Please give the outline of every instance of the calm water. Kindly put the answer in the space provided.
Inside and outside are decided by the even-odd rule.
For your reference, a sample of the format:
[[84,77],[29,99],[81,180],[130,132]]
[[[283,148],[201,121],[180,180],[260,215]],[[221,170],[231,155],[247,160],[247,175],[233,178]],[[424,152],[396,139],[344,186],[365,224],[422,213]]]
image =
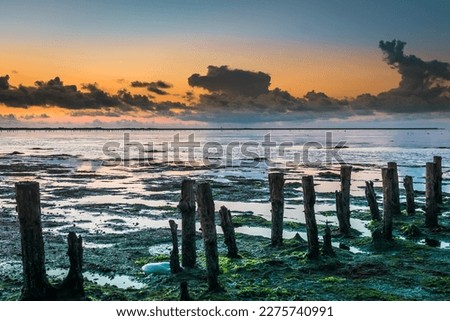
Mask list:
[[[400,179],[407,174],[413,176],[416,190],[423,191],[425,166],[436,155],[443,156],[444,192],[450,193],[450,143],[448,130],[329,130],[291,130],[243,130],[223,131],[219,130],[201,131],[186,130],[122,131],[93,130],[89,131],[0,131],[0,207],[14,211],[14,183],[20,180],[37,180],[41,183],[43,213],[53,220],[61,223],[54,231],[66,232],[65,228],[75,224],[87,233],[121,233],[146,227],[167,227],[166,217],[175,215],[181,180],[186,177],[209,180],[222,186],[216,198],[216,208],[223,204],[238,212],[250,212],[270,218],[268,198],[267,175],[274,167],[286,171],[287,182],[292,183],[292,193],[287,196],[286,220],[302,221],[301,188],[297,185],[302,175],[311,174],[316,176],[318,199],[316,209],[319,221],[335,220],[320,214],[334,210],[333,192],[340,187],[338,180],[319,176],[320,171],[338,173],[340,160],[354,166],[352,181],[353,210],[368,210],[363,198],[365,180],[374,180],[376,188],[381,186],[381,168],[389,161],[398,162]],[[238,200],[228,194],[227,185],[244,184],[248,180],[262,183],[249,186],[251,193]],[[364,222],[353,220],[352,225],[365,233]],[[423,196],[418,196],[418,203],[423,204]]]

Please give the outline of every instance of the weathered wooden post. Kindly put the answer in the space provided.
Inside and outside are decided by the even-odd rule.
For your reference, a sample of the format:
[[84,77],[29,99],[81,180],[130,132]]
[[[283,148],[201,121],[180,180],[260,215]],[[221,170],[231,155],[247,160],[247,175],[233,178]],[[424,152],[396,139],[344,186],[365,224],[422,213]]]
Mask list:
[[181,194],[181,199],[178,206],[181,212],[182,220],[181,224],[182,226],[182,263],[183,267],[188,267],[193,268],[196,264],[196,241],[195,218],[196,207],[195,202],[195,190],[194,192],[195,180],[186,179],[182,181]]
[[271,213],[272,211],[271,219],[272,223],[271,236],[271,246],[277,246],[282,245],[283,239],[283,227],[284,205],[284,194],[283,190],[284,186],[284,177],[283,173],[270,173],[269,176],[270,198],[271,204]]
[[381,220],[381,216],[379,211],[375,190],[374,192],[373,182],[371,181],[366,181],[365,184],[365,195],[370,209],[371,215],[371,219],[374,221],[379,221]]
[[435,170],[435,193],[436,201],[438,204],[442,204],[442,157],[440,156],[435,156],[433,157],[433,161],[436,165]]
[[180,281],[180,301],[191,301],[192,299],[189,294],[188,288],[188,284],[186,281],[182,281],[181,283]]
[[221,227],[223,231],[224,235],[224,241],[228,249],[227,257],[231,258],[239,258],[237,244],[236,246],[235,232],[232,220],[231,212],[225,206],[221,206],[219,211],[221,223]]
[[182,269],[180,266],[179,256],[178,243],[177,230],[178,226],[175,222],[174,220],[169,220],[170,230],[171,228],[172,243],[173,247],[170,253],[170,268],[172,273],[174,274],[178,273],[182,271]]
[[53,297],[55,289],[49,284],[46,273],[45,264],[44,244],[42,235],[41,214],[40,202],[39,183],[35,182],[20,182],[15,184],[17,206],[17,210],[19,218],[21,239],[24,285],[22,291],[21,300],[47,300]]
[[323,247],[322,251],[323,255],[332,257],[335,256],[335,253],[332,247],[331,232],[330,228],[327,221],[325,228],[325,233],[323,237]]
[[219,268],[217,244],[217,235],[215,221],[215,207],[212,195],[212,191],[209,183],[203,182],[198,185],[196,194],[197,196],[198,211],[201,225],[203,238],[204,242],[207,272],[208,287],[210,291],[220,291],[221,288],[218,282]]
[[69,257],[70,265],[69,273],[58,288],[58,295],[57,295],[59,299],[71,299],[71,300],[83,298],[85,296],[84,289],[84,279],[82,273],[83,253],[82,240],[81,236],[77,237],[77,235],[73,232],[69,232],[68,237],[68,251],[67,253]]
[[352,166],[342,165],[340,171],[341,190],[335,192],[336,196],[336,212],[338,220],[339,226],[339,232],[344,235],[350,235],[350,196],[351,176]]
[[393,229],[393,217],[397,208],[396,203],[395,196],[396,198],[395,189],[395,183],[396,185],[395,176],[395,169],[391,167],[392,168],[382,168],[383,194],[383,238],[386,240],[391,240],[393,235],[392,233]]
[[316,222],[315,215],[314,207],[316,198],[315,195],[313,176],[303,176],[302,178],[303,196],[304,210],[306,222],[307,235],[308,243],[308,258],[316,258],[320,255],[320,251],[318,237],[318,231]]
[[404,179],[404,185],[406,196],[407,214],[412,215],[416,214],[415,213],[415,195],[413,185],[413,178],[410,176],[405,176]]
[[436,200],[436,183],[435,181],[437,176],[436,173],[436,163],[426,163],[426,198],[425,221],[425,225],[430,228],[438,227],[438,215],[439,209]]
[[401,215],[400,198],[399,181],[397,163],[395,162],[388,162],[386,167],[393,169],[394,171],[394,176],[393,181],[394,179],[392,195],[393,207],[393,214],[396,215]]

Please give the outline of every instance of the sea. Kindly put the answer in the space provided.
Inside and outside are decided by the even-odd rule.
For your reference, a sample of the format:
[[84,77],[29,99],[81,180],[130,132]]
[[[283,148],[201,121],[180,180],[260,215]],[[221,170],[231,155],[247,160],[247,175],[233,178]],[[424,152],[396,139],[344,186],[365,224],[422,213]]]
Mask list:
[[[285,173],[287,192],[285,196],[285,220],[304,222],[301,181],[303,175],[314,175],[317,196],[316,211],[319,222],[338,223],[332,213],[335,209],[334,193],[339,187],[339,169],[342,164],[352,165],[351,211],[369,211],[364,196],[365,181],[374,181],[381,209],[381,169],[389,162],[397,162],[400,184],[407,174],[413,178],[418,207],[424,206],[425,166],[436,156],[442,156],[443,190],[445,197],[450,191],[450,134],[448,129],[431,128],[339,129],[333,128],[289,129],[189,129],[57,129],[0,130],[0,209],[4,212],[15,212],[14,184],[21,181],[37,181],[40,185],[43,218],[58,222],[54,227],[49,227],[52,233],[65,233],[68,227],[75,226],[84,233],[125,233],[151,227],[168,227],[167,218],[179,216],[177,208],[182,180],[188,178],[198,181],[207,181],[211,183],[217,211],[224,204],[236,215],[252,214],[271,219],[267,177],[270,172],[279,171]],[[352,226],[368,236],[367,221],[352,218]],[[242,233],[269,235],[268,229],[241,229]],[[404,201],[403,188],[401,183],[402,201]]]

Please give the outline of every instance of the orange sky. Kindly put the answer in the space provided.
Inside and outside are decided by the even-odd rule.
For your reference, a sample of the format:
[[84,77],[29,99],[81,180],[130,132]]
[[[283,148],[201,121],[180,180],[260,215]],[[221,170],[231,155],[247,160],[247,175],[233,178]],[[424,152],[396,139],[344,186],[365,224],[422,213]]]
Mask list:
[[[181,94],[191,89],[187,83],[187,78],[194,73],[204,74],[208,65],[228,65],[232,68],[268,72],[272,78],[272,89],[278,87],[289,92],[295,96],[301,96],[310,90],[321,91],[333,97],[350,97],[367,92],[375,94],[397,86],[400,76],[388,67],[382,59],[381,53],[376,47],[372,50],[307,43],[266,43],[262,41],[251,43],[238,39],[209,40],[205,39],[190,40],[176,39],[153,40],[151,44],[136,40],[113,43],[78,43],[74,42],[56,43],[51,46],[43,46],[39,43],[29,43],[25,46],[12,44],[7,51],[0,51],[0,69],[3,74],[10,74],[12,84],[33,84],[35,80],[46,80],[58,76],[67,84],[76,84],[97,82],[101,88],[115,91],[133,80],[150,81],[163,80],[175,85],[170,93]],[[124,82],[117,81],[124,78]]]

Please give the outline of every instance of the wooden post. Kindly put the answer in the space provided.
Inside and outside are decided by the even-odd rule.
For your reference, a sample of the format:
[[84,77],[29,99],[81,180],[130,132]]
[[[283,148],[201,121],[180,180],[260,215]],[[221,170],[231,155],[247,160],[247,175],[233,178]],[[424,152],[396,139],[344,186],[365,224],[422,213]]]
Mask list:
[[383,192],[383,238],[386,240],[391,240],[393,235],[392,233],[393,229],[393,218],[396,208],[395,191],[395,169],[391,167],[392,168],[382,168]]
[[438,204],[442,204],[442,157],[440,156],[434,156],[433,158],[433,162],[434,162],[436,166],[435,171],[435,193],[436,201]]
[[393,207],[393,215],[401,215],[400,198],[399,183],[398,172],[397,163],[395,162],[388,162],[388,168],[390,168],[394,170],[394,179],[393,177],[394,182],[392,187],[393,187],[392,195]]
[[315,195],[313,176],[303,176],[302,179],[304,210],[306,222],[307,235],[308,241],[308,258],[316,258],[319,256],[320,252],[318,237],[318,231],[315,216],[314,206],[316,198]]
[[46,300],[51,299],[54,295],[54,289],[49,283],[46,275],[44,245],[42,233],[39,183],[35,182],[20,182],[15,184],[17,206],[17,210],[19,218],[21,239],[24,285],[22,291],[21,300]]
[[350,235],[350,196],[351,176],[352,166],[342,165],[340,171],[341,190],[336,192],[336,212],[339,224],[339,230],[341,234],[346,235]]
[[271,236],[271,246],[277,246],[282,245],[283,239],[283,226],[284,204],[284,194],[283,190],[284,186],[284,177],[283,173],[270,173],[269,176],[270,198],[271,204],[271,210],[272,214],[271,219],[272,223]]
[[171,252],[170,253],[170,268],[172,273],[175,274],[181,272],[182,270],[180,266],[179,257],[178,243],[177,230],[178,226],[175,222],[174,220],[169,220],[169,223],[171,231],[172,241],[173,247]]
[[181,283],[180,281],[180,301],[190,301],[192,300],[189,294],[188,288],[188,284],[186,281],[182,281]]
[[69,232],[68,239],[68,254],[70,262],[70,267],[69,272],[67,276],[58,288],[58,299],[69,299],[71,300],[84,298],[85,295],[84,290],[84,279],[82,273],[83,253],[82,240],[81,236],[77,237],[77,235],[73,232]]
[[331,235],[331,231],[327,221],[325,228],[325,233],[323,237],[323,250],[322,248],[323,255],[332,257],[336,255],[335,254],[332,247]]
[[406,195],[407,213],[407,214],[414,215],[415,213],[415,195],[413,185],[413,178],[410,176],[405,176],[404,179],[404,186]]
[[436,200],[436,181],[435,183],[436,177],[436,163],[426,163],[426,200],[425,221],[425,225],[430,228],[438,227],[438,215],[439,209]]
[[197,195],[198,212],[199,214],[203,238],[204,242],[207,272],[208,287],[210,291],[219,291],[221,288],[218,282],[219,268],[217,244],[217,235],[215,221],[215,207],[212,195],[210,184],[206,182],[203,182],[198,185],[196,196]]
[[196,209],[195,202],[195,190],[194,192],[195,180],[186,179],[182,181],[181,194],[181,199],[178,206],[181,212],[182,220],[182,266],[192,268],[196,266],[196,241],[195,218],[195,213]]
[[224,206],[222,206],[219,211],[221,222],[221,227],[223,231],[224,235],[224,241],[228,249],[228,254],[226,255],[230,258],[239,258],[237,244],[236,246],[235,232],[234,227],[232,221],[231,212]]
[[365,190],[365,195],[370,209],[371,215],[371,219],[374,221],[379,221],[381,220],[381,216],[379,210],[375,192],[374,190],[373,183],[372,181],[366,181],[365,184],[366,185]]

